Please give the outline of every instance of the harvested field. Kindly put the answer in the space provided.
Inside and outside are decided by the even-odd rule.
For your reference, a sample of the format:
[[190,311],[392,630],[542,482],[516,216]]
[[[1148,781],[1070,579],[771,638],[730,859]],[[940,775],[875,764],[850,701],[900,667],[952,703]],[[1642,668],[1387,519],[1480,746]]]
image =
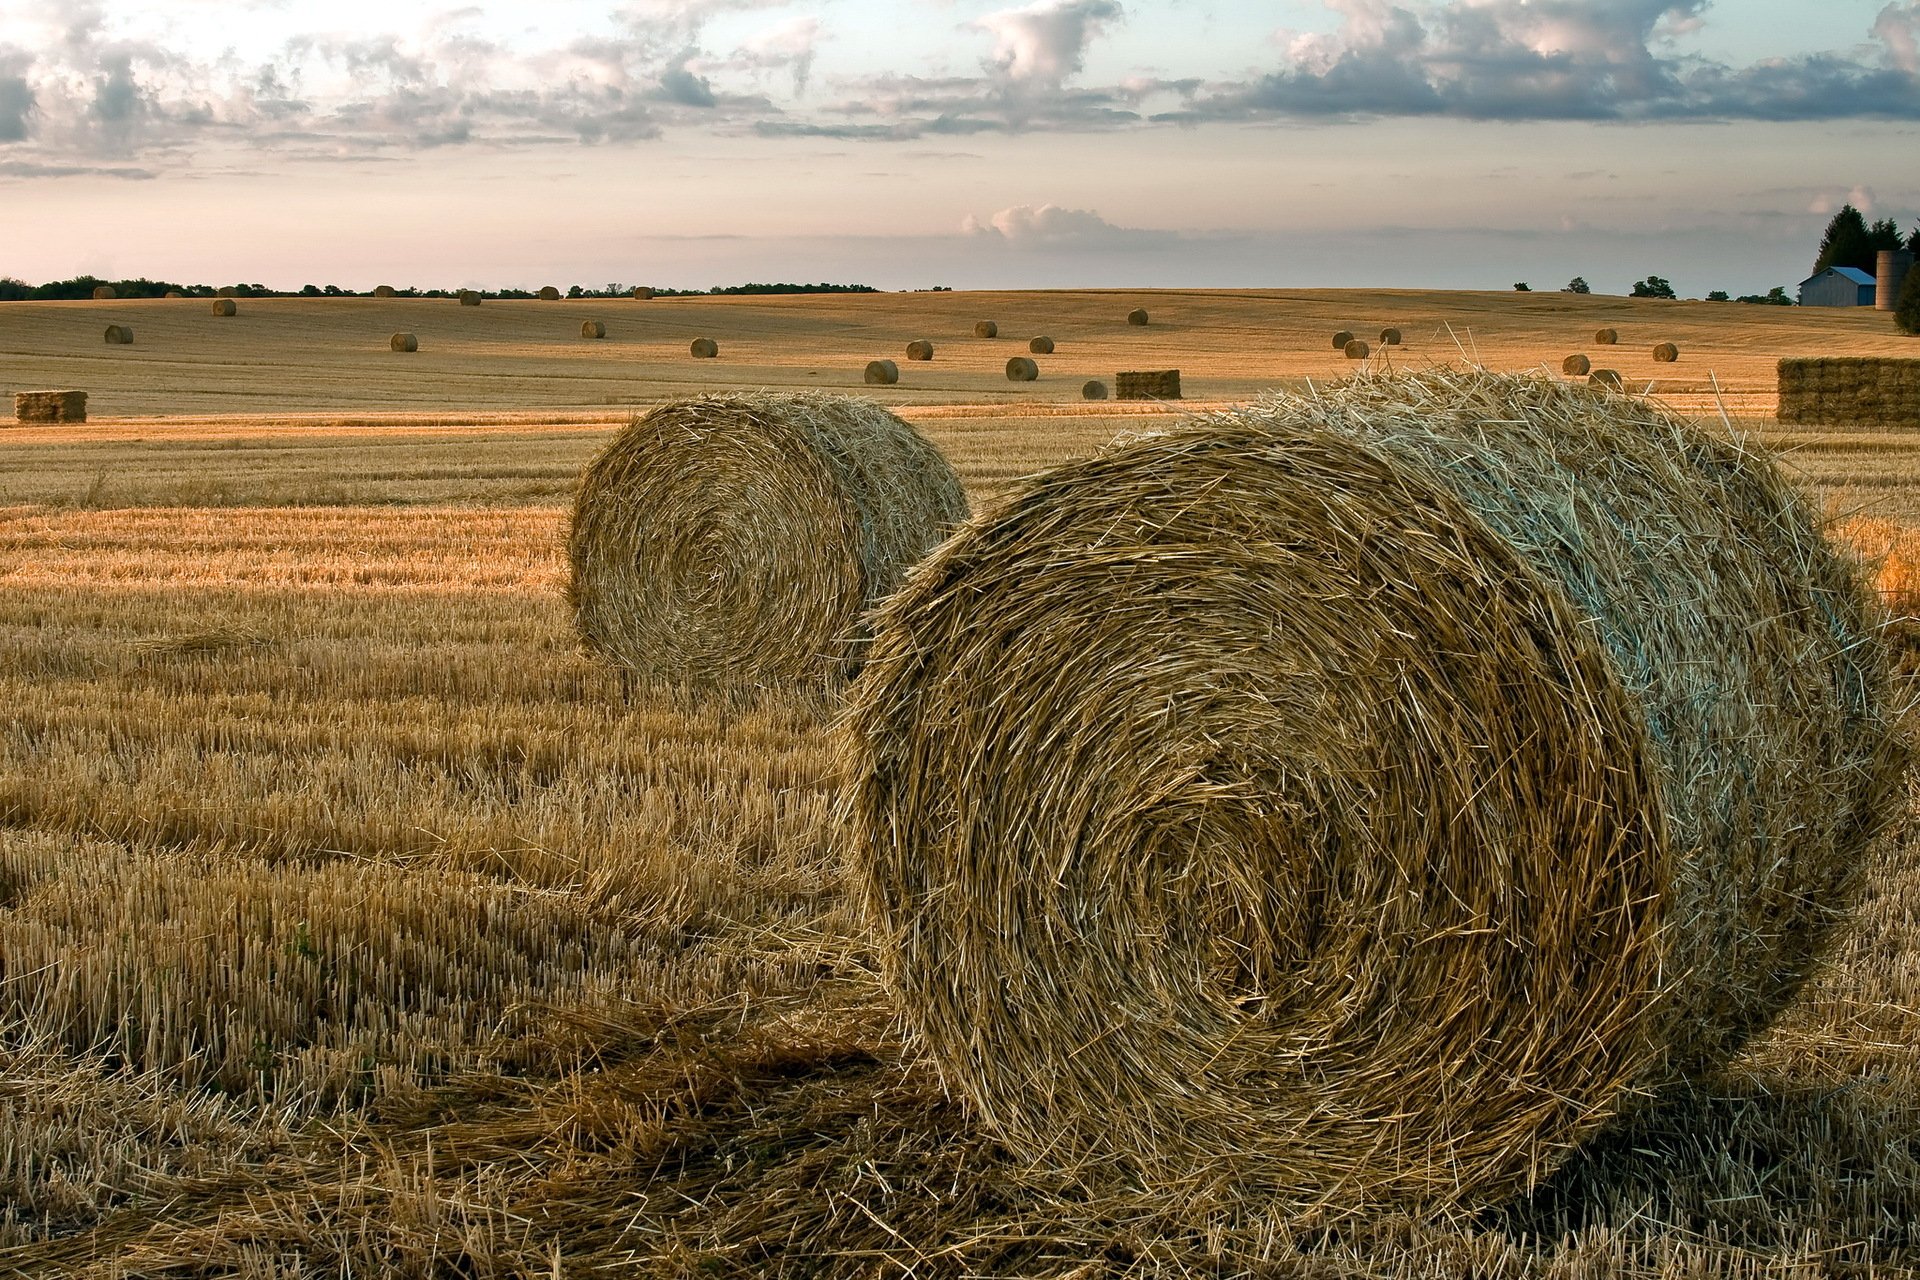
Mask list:
[[[1860,539],[1899,552],[1920,522],[1920,432],[1773,427],[1775,363],[1785,355],[1903,355],[1883,317],[1561,296],[1166,292],[601,300],[612,337],[586,343],[535,301],[250,299],[241,331],[153,300],[114,302],[140,344],[106,349],[98,303],[0,304],[5,391],[87,386],[93,422],[0,431],[0,972],[63,978],[0,986],[2,1273],[86,1276],[1078,1275],[1865,1277],[1920,1268],[1920,863],[1910,842],[1877,848],[1840,947],[1783,1018],[1716,1076],[1666,1096],[1580,1152],[1528,1198],[1478,1219],[1430,1225],[1386,1217],[1335,1233],[1261,1218],[1179,1219],[1152,1190],[1084,1186],[1020,1163],[992,1141],[901,1038],[867,926],[849,899],[836,820],[834,707],[799,694],[718,706],[683,697],[626,699],[618,674],[580,654],[564,599],[566,520],[583,467],[642,406],[701,388],[859,388],[863,362],[922,333],[941,351],[904,386],[870,389],[950,457],[977,509],[1009,493],[1018,477],[1179,420],[1183,406],[1080,399],[1086,381],[1178,366],[1202,406],[1352,371],[1326,335],[1374,316],[1404,329],[1398,365],[1477,354],[1499,368],[1543,368],[1611,324],[1628,337],[1606,359],[1695,412],[1716,402],[1777,445],[1834,514],[1893,523]],[[1040,383],[1006,382],[1007,344],[970,336],[979,314],[1060,342]],[[377,335],[417,329],[433,339],[418,357],[393,362]],[[1687,358],[1655,375],[1647,343],[1668,335]],[[720,339],[725,361],[689,361],[689,335]],[[1136,300],[1153,307],[1152,328],[1125,324]]]

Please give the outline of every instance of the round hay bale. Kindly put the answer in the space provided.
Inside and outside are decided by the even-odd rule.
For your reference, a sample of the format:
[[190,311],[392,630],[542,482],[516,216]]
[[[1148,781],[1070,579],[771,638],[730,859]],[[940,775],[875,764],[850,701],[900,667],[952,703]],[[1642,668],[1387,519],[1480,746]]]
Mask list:
[[1082,396],[1084,400],[1095,401],[1101,401],[1109,398],[1109,389],[1107,383],[1101,380],[1095,379],[1083,383]]
[[1016,356],[1008,360],[1006,366],[1006,376],[1009,381],[1028,382],[1037,380],[1039,372],[1037,363],[1029,357]]
[[1615,345],[1618,341],[1618,335],[1617,330],[1610,328],[1603,328],[1595,332],[1594,342],[1599,345]]
[[1660,343],[1653,348],[1652,357],[1655,362],[1664,363],[1672,363],[1677,361],[1680,353],[1678,347],[1672,343]]
[[1355,336],[1351,331],[1341,330],[1334,333],[1332,337],[1332,348],[1343,351],[1347,345],[1355,340]]
[[899,371],[896,363],[888,359],[875,359],[866,365],[863,376],[864,383],[868,385],[895,385],[899,379]]
[[211,313],[217,317],[232,317],[237,315],[237,304],[234,299],[226,298],[215,298],[211,305]]
[[239,295],[239,290],[237,286],[223,286],[216,289],[215,297],[230,298],[237,298]]
[[655,291],[652,287],[644,286],[635,286],[631,291],[631,296],[636,299],[641,300],[651,300],[655,295]]
[[906,345],[906,354],[909,360],[916,361],[929,361],[933,359],[934,353],[934,346],[929,340],[915,340]]
[[1150,322],[1149,314],[1145,309],[1137,308],[1127,313],[1127,324],[1131,326],[1140,327],[1148,326]]
[[1055,343],[1050,337],[1042,336],[1031,338],[1029,344],[1029,351],[1034,354],[1052,354],[1055,350]]
[[458,294],[458,301],[460,306],[476,307],[481,305],[482,300],[481,296],[477,291],[469,290],[461,290]]
[[374,288],[373,292],[373,296],[378,299],[390,299],[397,296],[397,291],[393,286],[387,285],[381,285]]
[[979,321],[974,327],[974,334],[976,338],[987,339],[997,338],[998,330],[997,323],[990,321]]
[[607,331],[605,323],[597,320],[584,320],[581,325],[581,338],[586,339],[602,339],[606,337]]
[[1621,374],[1615,369],[1595,369],[1588,375],[1588,386],[1604,391],[1620,392],[1624,385]]
[[1402,331],[1398,328],[1389,327],[1381,329],[1380,338],[1381,345],[1386,346],[1401,345],[1403,341]]
[[1365,360],[1370,354],[1370,347],[1364,340],[1352,339],[1343,346],[1343,355],[1350,360]]
[[561,299],[561,291],[555,286],[546,286],[539,289],[537,296],[538,300],[547,301],[556,301]]
[[716,342],[709,338],[701,337],[693,340],[690,345],[690,354],[697,359],[710,359],[717,358],[719,350]]
[[105,343],[111,345],[132,345],[134,340],[133,333],[129,325],[111,324],[105,327],[104,336]]
[[879,611],[869,662],[848,714],[852,861],[899,1009],[952,1088],[1020,1154],[1083,1176],[1103,1168],[1202,1207],[1307,1214],[1478,1209],[1520,1194],[1642,1092],[1724,1062],[1804,981],[1851,896],[1867,842],[1897,810],[1901,769],[1872,604],[1771,462],[1637,401],[1550,379],[1439,370],[1410,377],[1358,377],[1315,395],[1281,397],[1052,470],[946,542]]
[[1590,373],[1592,367],[1590,359],[1583,354],[1571,354],[1563,359],[1561,367],[1563,374],[1572,377],[1584,377]]
[[588,649],[615,665],[657,680],[732,688],[836,681],[853,675],[863,654],[869,606],[892,591],[906,570],[968,514],[961,483],[940,453],[908,425],[870,400],[816,395],[759,394],[708,397],[667,403],[638,418],[587,467],[574,507],[569,538],[570,599],[578,632]]
[[164,293],[163,297],[168,300],[181,299],[186,296],[182,291],[174,290],[169,290]]
[[390,340],[390,350],[397,352],[411,353],[418,351],[418,339],[414,333],[406,332],[398,332],[391,335]]
[[118,298],[117,290],[111,285],[99,285],[92,290],[92,299],[97,300],[113,300]]

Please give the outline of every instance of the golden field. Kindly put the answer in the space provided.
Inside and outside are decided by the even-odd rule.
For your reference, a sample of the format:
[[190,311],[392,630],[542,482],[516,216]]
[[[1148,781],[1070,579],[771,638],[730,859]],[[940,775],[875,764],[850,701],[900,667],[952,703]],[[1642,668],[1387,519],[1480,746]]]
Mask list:
[[[1771,431],[1772,367],[1781,355],[1920,354],[1879,315],[1594,297],[1333,292],[933,294],[562,302],[244,300],[231,320],[194,301],[0,305],[0,373],[9,389],[87,388],[96,422],[0,430],[0,1260],[0,1274],[118,1277],[740,1275],[1868,1276],[1920,1272],[1920,868],[1905,838],[1878,851],[1859,918],[1831,965],[1779,1027],[1720,1077],[1653,1106],[1565,1168],[1529,1203],[1449,1226],[1389,1220],[1338,1233],[1267,1221],[1169,1221],[1148,1193],[1088,1192],[1026,1169],[981,1135],[898,1034],[841,875],[829,706],[798,697],[737,706],[622,694],[621,681],[577,652],[562,597],[566,511],[581,467],[637,404],[701,389],[804,386],[856,391],[867,358],[898,359],[903,384],[876,390],[949,454],[978,507],[1029,472],[1168,420],[1165,406],[1081,403],[1079,383],[1126,368],[1181,367],[1190,397],[1217,402],[1351,370],[1327,335],[1402,327],[1397,365],[1474,358],[1499,368],[1552,367],[1575,350],[1695,412],[1715,404],[1768,439],[1864,546],[1905,567],[1920,516],[1920,435]],[[1006,383],[999,366],[1040,332],[1060,343],[1037,384]],[[104,346],[107,322],[132,324],[134,347]],[[721,360],[689,360],[687,341],[716,338]],[[387,351],[394,330],[420,334],[417,356]],[[920,336],[937,345],[931,366],[901,358]],[[1678,366],[1652,364],[1660,340],[1682,347]],[[586,318],[606,320],[608,340],[579,339]],[[1601,325],[1621,330],[1612,352],[1589,343]],[[1006,338],[970,337],[990,317]]]

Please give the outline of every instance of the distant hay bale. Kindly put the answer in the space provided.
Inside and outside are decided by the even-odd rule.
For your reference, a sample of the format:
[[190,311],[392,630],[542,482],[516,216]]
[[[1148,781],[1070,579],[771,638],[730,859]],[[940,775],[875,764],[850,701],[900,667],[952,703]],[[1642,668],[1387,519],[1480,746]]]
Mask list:
[[1403,341],[1402,331],[1397,328],[1389,327],[1383,329],[1380,334],[1380,343],[1384,346],[1401,345]]
[[113,300],[118,297],[117,290],[111,285],[99,285],[92,290],[92,299],[97,300]]
[[1115,398],[1119,400],[1176,400],[1182,398],[1180,370],[1124,371],[1116,375]]
[[1047,471],[940,547],[884,605],[847,720],[851,868],[897,1008],[943,1079],[1021,1159],[1162,1191],[1174,1220],[1478,1211],[1524,1193],[1614,1116],[1656,1090],[1715,1071],[1782,1009],[1814,968],[1856,892],[1870,841],[1900,810],[1903,764],[1874,604],[1771,461],[1641,401],[1544,378],[1439,370],[1408,377],[1369,377],[1215,416]]
[[1588,386],[1604,391],[1620,392],[1624,386],[1622,375],[1616,370],[1603,368],[1592,370],[1588,377]]
[[105,327],[104,336],[105,343],[112,345],[131,345],[134,341],[133,332],[129,326],[117,324],[111,324]]
[[230,298],[215,298],[211,305],[211,314],[217,317],[234,317],[237,313],[237,304],[235,300]]
[[22,391],[14,394],[15,419],[22,423],[81,423],[87,420],[87,392],[79,390]]
[[1094,379],[1084,383],[1082,389],[1082,396],[1084,400],[1093,401],[1103,401],[1109,399],[1109,388],[1104,381]]
[[1345,330],[1335,332],[1332,336],[1332,349],[1343,351],[1347,345],[1355,340],[1355,336],[1352,332]]
[[636,286],[630,291],[632,297],[639,300],[651,300],[655,295],[655,291],[652,287],[644,286]]
[[690,354],[697,359],[708,359],[717,358],[719,351],[717,343],[709,338],[701,337],[693,340],[690,345]]
[[976,338],[987,339],[997,338],[998,330],[997,323],[990,321],[979,321],[974,327],[974,334]]
[[481,305],[482,300],[481,296],[477,291],[469,290],[462,290],[457,294],[459,306],[476,307]]
[[537,298],[543,301],[556,301],[561,299],[561,291],[555,286],[545,286],[538,291]]
[[1006,376],[1009,381],[1024,382],[1037,380],[1039,373],[1037,362],[1028,357],[1016,356],[1008,360],[1006,366]]
[[1048,336],[1037,336],[1029,340],[1029,351],[1034,354],[1052,354],[1055,350],[1055,342]]
[[236,298],[239,294],[239,290],[237,286],[224,286],[217,288],[215,296],[225,298]]
[[1344,357],[1350,360],[1362,360],[1368,358],[1370,354],[1370,347],[1364,340],[1354,339],[1346,343],[1343,349]]
[[581,337],[585,339],[604,339],[608,333],[604,322],[596,320],[586,320],[581,323]]
[[1779,361],[1777,419],[1781,424],[1898,427],[1920,429],[1920,358],[1833,357],[1829,358],[1790,358]]
[[390,299],[397,296],[397,291],[393,286],[387,285],[381,285],[374,288],[373,293],[373,297],[380,299]]
[[1652,357],[1655,362],[1666,363],[1672,363],[1677,361],[1680,353],[1678,347],[1672,343],[1660,343],[1653,348]]
[[1583,354],[1570,354],[1563,359],[1561,367],[1563,374],[1572,377],[1584,377],[1590,373],[1592,367],[1590,359]]
[[1128,325],[1138,327],[1148,326],[1150,322],[1149,314],[1146,309],[1136,308],[1128,313],[1126,320]]
[[935,347],[929,340],[916,340],[907,344],[906,355],[910,361],[929,361],[933,359]]
[[899,418],[868,400],[818,395],[742,394],[683,400],[659,406],[632,423],[587,468],[577,495],[569,534],[570,598],[577,631],[589,650],[619,667],[655,680],[735,689],[799,683],[835,684],[854,673],[864,653],[867,610],[895,588],[905,571],[968,514],[961,483],[939,451]]
[[391,335],[390,340],[390,350],[397,352],[412,353],[418,351],[418,340],[416,334],[409,332],[398,332]]
[[895,385],[899,379],[899,371],[896,363],[888,359],[877,359],[871,361],[866,365],[863,376],[864,383],[868,385]]
[[181,299],[186,296],[183,292],[176,290],[170,290],[163,293],[163,298],[168,300]]
[[1603,328],[1595,332],[1594,342],[1599,345],[1615,345],[1618,341],[1618,335],[1617,330],[1610,328]]

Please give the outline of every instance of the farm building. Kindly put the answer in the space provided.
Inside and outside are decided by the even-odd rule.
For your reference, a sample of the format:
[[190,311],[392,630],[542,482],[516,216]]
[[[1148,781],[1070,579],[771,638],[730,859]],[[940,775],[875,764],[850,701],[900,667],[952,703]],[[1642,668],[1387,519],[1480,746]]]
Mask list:
[[1804,306],[1851,307],[1870,307],[1874,305],[1876,289],[1874,277],[1859,269],[1847,267],[1831,267],[1802,282],[1799,287],[1799,304]]

